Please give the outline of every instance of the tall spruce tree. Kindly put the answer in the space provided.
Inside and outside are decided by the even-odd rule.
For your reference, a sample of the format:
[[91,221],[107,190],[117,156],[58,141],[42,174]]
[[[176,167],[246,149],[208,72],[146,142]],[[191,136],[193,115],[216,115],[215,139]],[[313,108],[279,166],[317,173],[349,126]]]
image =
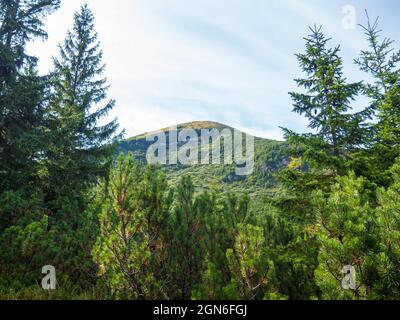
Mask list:
[[37,177],[37,164],[42,155],[42,151],[45,147],[46,141],[43,137],[43,115],[45,108],[45,94],[46,82],[44,77],[40,77],[36,71],[36,58],[28,55],[26,48],[28,42],[37,38],[46,38],[47,35],[43,28],[44,17],[59,7],[60,0],[0,0],[0,7],[0,192],[7,190],[13,190],[28,189],[33,187]]
[[44,116],[47,109],[47,93],[49,85],[46,77],[38,75],[36,66],[37,58],[29,55],[26,48],[29,42],[38,38],[45,39],[47,35],[43,27],[46,16],[59,7],[60,0],[0,0],[0,7],[0,242],[1,262],[0,275],[2,282],[10,284],[14,282],[28,284],[35,280],[35,274],[48,258],[46,250],[52,245],[48,241],[48,220],[41,199],[40,189],[37,184],[44,151],[48,146],[48,142],[45,138],[44,129]]
[[300,149],[300,154],[311,167],[326,169],[336,173],[342,174],[346,172],[351,152],[362,147],[365,141],[366,127],[364,123],[369,115],[368,110],[357,113],[351,113],[351,103],[359,93],[362,86],[361,82],[348,83],[343,75],[343,61],[339,55],[341,47],[328,48],[329,38],[325,37],[321,27],[310,28],[311,34],[306,39],[306,52],[296,55],[303,71],[307,77],[295,80],[298,86],[304,89],[305,93],[290,92],[294,105],[293,111],[308,118],[308,127],[314,131],[312,133],[301,135],[285,129],[286,136],[290,142]]
[[[277,248],[279,253],[275,259],[276,270],[281,286],[281,290],[292,299],[306,299],[320,296],[320,292],[314,282],[314,271],[318,264],[317,258],[319,245],[315,236],[312,231],[316,222],[316,218],[312,203],[311,196],[312,191],[320,189],[326,193],[330,193],[330,186],[337,175],[345,175],[352,166],[354,154],[365,148],[365,141],[369,134],[368,126],[364,123],[370,117],[370,111],[366,110],[358,113],[352,112],[351,103],[361,91],[362,82],[348,83],[343,74],[343,62],[340,56],[340,47],[329,48],[330,39],[323,34],[322,27],[315,27],[311,29],[311,33],[306,39],[306,52],[297,55],[300,66],[306,77],[295,80],[302,92],[290,92],[294,105],[294,112],[306,117],[311,133],[299,134],[287,129],[283,129],[291,148],[292,160],[288,167],[278,175],[282,184],[282,191],[280,195],[274,198],[274,202],[279,209],[280,222],[289,227],[282,230],[289,242]],[[287,276],[291,279],[289,283],[283,278]]]
[[362,51],[360,57],[354,62],[359,66],[361,70],[372,76],[373,81],[363,85],[364,92],[371,102],[369,108],[376,116],[377,122],[374,126],[374,135],[373,143],[366,167],[370,169],[366,172],[377,184],[388,186],[391,181],[391,175],[390,170],[396,159],[400,154],[400,50],[395,51],[394,41],[388,38],[382,38],[382,31],[379,29],[378,18],[372,23],[367,13],[368,24],[363,27],[369,45],[368,49]]
[[119,124],[116,120],[103,124],[98,123],[106,117],[115,104],[115,100],[107,100],[104,105],[100,104],[107,99],[108,86],[106,84],[106,79],[101,77],[106,66],[102,63],[102,53],[98,40],[98,36],[94,29],[94,17],[88,6],[84,5],[74,16],[73,30],[68,33],[63,45],[59,45],[60,53],[60,58],[54,58],[54,92],[51,103],[51,111],[48,115],[48,121],[50,128],[51,147],[46,154],[46,165],[47,175],[45,180],[49,182],[47,186],[47,196],[50,201],[65,196],[79,198],[81,192],[96,181],[98,177],[105,176],[107,170],[106,161],[114,154],[113,143],[119,137],[115,134]]

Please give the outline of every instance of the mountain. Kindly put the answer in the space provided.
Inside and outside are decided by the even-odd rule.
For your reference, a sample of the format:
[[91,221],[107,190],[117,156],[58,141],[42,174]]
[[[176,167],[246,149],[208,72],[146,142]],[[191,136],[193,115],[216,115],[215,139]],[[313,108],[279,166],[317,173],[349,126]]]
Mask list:
[[[216,188],[222,191],[243,191],[247,192],[251,195],[256,195],[260,193],[267,194],[273,193],[277,186],[275,174],[288,164],[287,149],[286,143],[262,138],[249,136],[254,138],[254,169],[250,175],[237,175],[237,164],[196,164],[192,165],[172,164],[163,165],[170,183],[173,184],[178,180],[181,175],[187,174],[191,175],[197,188],[199,189]],[[176,135],[186,130],[187,132],[196,133],[199,138],[204,130],[213,130],[216,132],[232,133],[232,140],[235,142],[233,133],[235,129],[226,125],[220,123],[207,121],[198,121],[176,125],[175,129],[165,128],[152,132],[142,134],[123,141],[119,146],[118,151],[123,153],[132,152],[139,161],[146,163],[146,154],[149,149],[155,142],[145,140],[147,137],[161,135],[165,136],[165,140],[154,140],[168,152],[170,149],[175,148],[180,149],[186,142],[176,142]],[[201,151],[210,150],[211,145],[211,141],[206,145],[201,145],[199,149],[199,156]],[[222,138],[220,142],[221,148],[221,156],[223,160],[225,150]],[[246,154],[246,147],[244,147],[243,154]],[[173,137],[170,144],[170,136]]]

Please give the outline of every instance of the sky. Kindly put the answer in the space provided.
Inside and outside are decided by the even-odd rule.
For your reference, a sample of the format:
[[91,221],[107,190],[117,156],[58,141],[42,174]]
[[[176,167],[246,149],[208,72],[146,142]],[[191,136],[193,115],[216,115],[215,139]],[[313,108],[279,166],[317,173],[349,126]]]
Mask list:
[[[363,31],[357,24],[366,24],[365,8],[371,17],[379,16],[384,34],[400,43],[400,31],[398,17],[400,3],[396,0],[335,0],[331,1],[321,0],[119,0],[115,1],[86,0],[94,13],[96,26],[107,66],[105,74],[111,87],[108,95],[118,101],[110,117],[117,117],[127,137],[190,121],[218,121],[257,136],[273,139],[283,139],[281,127],[289,128],[298,132],[308,132],[306,119],[292,112],[292,102],[287,92],[297,90],[293,79],[303,76],[294,55],[304,51],[304,37],[309,34],[308,26],[321,25],[326,35],[332,37],[331,46],[341,45],[344,62],[344,72],[349,81],[359,81],[367,78],[352,62],[367,45]],[[52,56],[57,55],[57,45],[62,42],[73,21],[73,14],[86,1],[78,0],[63,0],[61,8],[45,21],[49,37],[47,41],[35,41],[29,45],[30,52],[40,58],[39,65],[40,72],[45,73],[52,69]],[[355,109],[367,102],[359,99],[355,104]]]

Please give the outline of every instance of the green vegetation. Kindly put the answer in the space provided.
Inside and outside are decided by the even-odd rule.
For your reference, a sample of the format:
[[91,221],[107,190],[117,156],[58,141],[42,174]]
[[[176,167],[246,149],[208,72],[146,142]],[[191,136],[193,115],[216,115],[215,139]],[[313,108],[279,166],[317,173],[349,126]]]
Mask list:
[[[91,11],[85,4],[74,16],[74,24],[54,60],[54,68],[48,76],[38,76],[36,57],[27,56],[26,44],[37,37],[47,37],[42,24],[43,18],[59,7],[60,0],[0,0],[0,299],[292,299],[400,299],[400,108],[400,52],[394,51],[393,42],[381,36],[377,23],[368,23],[365,30],[370,46],[354,61],[373,81],[349,83],[344,76],[339,47],[332,47],[320,28],[311,28],[304,53],[296,55],[305,78],[295,80],[300,91],[291,93],[295,112],[307,119],[312,133],[300,134],[285,128],[286,142],[255,138],[255,168],[253,174],[244,177],[236,175],[234,165],[156,166],[146,164],[147,134],[121,141],[117,121],[99,124],[116,103],[107,97],[108,86],[103,77],[104,66]],[[47,291],[40,287],[44,265],[54,265],[57,272],[57,291]],[[178,126],[178,130],[233,129],[215,122],[195,122]],[[343,266],[352,266],[356,273],[356,287],[348,290],[342,287]],[[370,104],[358,113],[351,111],[352,101],[361,96],[369,98]]]
[[[255,196],[272,195],[278,186],[278,182],[275,175],[288,164],[288,148],[287,143],[255,137],[255,166],[253,174],[249,176],[238,176],[235,172],[235,165],[222,164],[194,165],[189,166],[177,165],[168,165],[164,166],[167,177],[171,185],[176,184],[181,176],[190,175],[197,190],[207,190],[211,187],[220,191],[241,192],[245,192]],[[134,137],[121,142],[117,150],[117,155],[122,151],[125,155],[130,151],[139,162],[146,163],[146,153],[149,147],[153,142],[146,141],[146,136],[154,133],[145,133],[145,134]],[[178,132],[184,129],[190,129],[195,130],[200,138],[202,129],[209,130],[217,129],[221,133],[225,128],[233,132],[233,128],[219,123],[202,121],[183,124],[176,125]],[[164,132],[169,139],[169,128],[159,130],[155,133]],[[223,143],[221,149],[221,157],[224,158]],[[167,143],[167,153],[170,147]],[[180,147],[183,143],[178,144]]]

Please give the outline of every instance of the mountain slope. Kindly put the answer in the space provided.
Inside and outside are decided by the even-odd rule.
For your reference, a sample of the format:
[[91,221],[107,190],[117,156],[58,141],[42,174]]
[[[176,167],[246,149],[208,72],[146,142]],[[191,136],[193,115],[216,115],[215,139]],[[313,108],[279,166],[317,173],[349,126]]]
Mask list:
[[[252,174],[247,176],[238,176],[236,173],[236,164],[200,165],[183,166],[179,164],[177,165],[163,165],[171,184],[175,183],[181,175],[190,174],[193,179],[195,184],[198,189],[216,188],[222,191],[244,191],[250,194],[269,193],[273,192],[277,185],[275,174],[280,170],[287,165],[286,144],[282,142],[255,137],[254,169]],[[146,162],[146,153],[148,149],[153,143],[145,140],[147,136],[155,135],[161,133],[165,133],[168,142],[169,140],[169,128],[164,128],[151,133],[147,133],[125,140],[120,144],[118,152],[132,152],[139,161]],[[178,133],[185,129],[192,129],[200,136],[202,129],[216,129],[220,132],[225,129],[232,131],[235,129],[219,123],[207,121],[194,122],[176,125]],[[182,146],[185,143],[178,143],[178,148]],[[165,149],[169,150],[169,145],[167,144]],[[223,156],[223,145],[222,147],[222,158]]]

